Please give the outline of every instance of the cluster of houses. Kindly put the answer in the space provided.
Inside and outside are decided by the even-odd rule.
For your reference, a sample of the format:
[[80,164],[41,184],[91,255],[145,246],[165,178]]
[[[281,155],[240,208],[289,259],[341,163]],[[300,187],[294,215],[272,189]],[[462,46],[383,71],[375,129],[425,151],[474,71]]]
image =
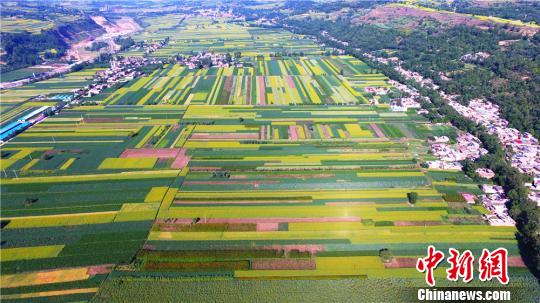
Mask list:
[[402,63],[401,62],[401,60],[397,57],[391,57],[387,58],[381,57],[377,57],[371,54],[367,53],[363,53],[363,55],[373,61],[381,63],[387,65],[391,63],[398,64]]
[[321,31],[321,35],[329,40],[340,44],[344,46],[349,46],[349,43],[344,41],[339,40],[332,36],[326,31]]
[[[326,44],[319,41],[319,46],[324,49],[327,49],[327,53],[334,55],[342,55],[346,54],[346,50],[334,47],[328,48]],[[321,31],[321,35],[327,39],[340,44],[344,46],[348,46],[350,44],[347,42],[339,40],[332,36],[326,31]],[[286,24],[284,28],[289,28]],[[295,39],[294,35],[291,39]]]
[[[429,98],[420,95],[420,94],[416,89],[403,84],[398,82],[394,80],[389,80],[389,83],[402,92],[406,93],[409,96],[393,99],[390,103],[390,110],[396,112],[405,112],[409,109],[416,109],[419,114],[427,113],[427,111],[422,109],[419,100],[424,100],[429,102]],[[388,89],[384,88],[366,87],[364,90],[369,93],[373,93],[377,95],[380,95],[388,93]]]
[[483,52],[478,52],[476,53],[466,54],[461,57],[461,61],[466,62],[471,62],[473,63],[482,62],[489,58],[491,56],[489,53]]
[[475,171],[475,173],[479,175],[482,178],[487,179],[491,179],[495,177],[495,173],[490,169],[486,168],[477,168]]
[[384,87],[365,87],[364,90],[365,92],[377,95],[384,95],[388,93],[389,89],[390,88]]
[[[397,112],[405,112],[412,108],[417,110],[418,114],[424,114],[429,111],[422,109],[419,100],[423,100],[430,102],[429,98],[423,96],[414,88],[406,85],[394,80],[388,80],[389,84],[408,95],[407,97],[397,98],[390,102],[390,110]],[[371,60],[387,65],[391,63],[399,65],[394,68],[407,79],[413,79],[425,86],[436,89],[438,89],[438,86],[434,84],[432,80],[424,78],[418,73],[408,71],[400,67],[401,61],[400,59],[396,57],[384,58],[375,56],[369,53],[363,53],[364,56]],[[367,87],[363,90],[368,93],[372,93],[376,95],[388,94],[388,89],[384,88]],[[339,40],[330,35],[327,31],[321,31],[322,36],[332,41],[340,44],[347,47],[350,43]],[[378,102],[374,98],[371,104],[377,104]],[[355,49],[358,51],[361,49]]]
[[399,98],[395,99],[390,102],[390,110],[392,111],[401,112],[405,112],[410,108],[416,109],[420,109],[421,107],[420,103],[415,100],[414,98],[410,97],[407,97],[403,98]]
[[[320,44],[321,48],[325,49],[325,55],[333,55],[331,56],[345,55],[346,53],[346,51],[345,50],[333,47],[327,47],[326,44]],[[294,39],[295,37],[296,36],[292,36],[291,39]]]
[[496,135],[503,146],[507,151],[507,158],[513,167],[517,168],[521,172],[533,176],[533,182],[526,184],[530,190],[529,198],[535,202],[540,206],[540,146],[538,140],[529,133],[525,132],[521,132],[514,128],[508,127],[508,121],[499,117],[499,106],[488,101],[479,99],[471,100],[468,106],[463,105],[455,100],[455,96],[451,96],[440,94],[447,100],[448,104],[462,115],[485,127],[490,134]]
[[[389,83],[401,91],[409,95],[409,96],[392,100],[390,104],[390,110],[398,112],[406,112],[409,108],[416,109],[419,114],[424,114],[428,111],[422,109],[419,100],[423,100],[430,102],[429,98],[423,96],[414,88],[398,82],[394,80],[389,80]],[[423,78],[420,74],[408,71],[396,65],[395,69],[407,79],[413,79],[419,82],[424,86],[434,87],[439,88],[431,80]],[[362,54],[371,60],[382,63],[386,65],[390,63],[399,64],[402,62],[396,57],[387,58],[377,57],[368,53]]]
[[423,87],[431,88],[432,89],[436,90],[440,87],[434,83],[432,79],[426,78],[423,77],[423,76],[416,72],[410,71],[401,67],[402,66],[397,66],[393,69],[408,80],[412,79],[418,83]]
[[190,69],[200,68],[219,67],[229,67],[233,66],[242,67],[243,65],[230,56],[225,55],[217,53],[204,51],[206,52],[200,52],[195,55],[186,57],[182,56],[177,57],[177,63],[186,66]]
[[390,108],[392,111],[405,112],[410,108],[417,109],[418,114],[423,114],[428,112],[422,109],[419,100],[423,100],[427,102],[430,102],[429,98],[423,96],[414,88],[403,84],[394,80],[390,80],[387,82],[402,92],[406,93],[409,97],[406,97],[395,99],[390,103]]
[[515,226],[515,221],[511,217],[508,212],[506,205],[509,201],[503,190],[502,186],[482,184],[482,190],[485,194],[480,197],[483,205],[490,213],[488,214],[484,214],[483,217],[488,221],[490,225],[499,226]]
[[456,144],[449,144],[450,139],[446,136],[435,136],[431,141],[431,152],[439,159],[436,161],[428,161],[427,165],[431,168],[449,170],[461,170],[462,166],[460,162],[467,159],[474,160],[487,153],[487,150],[481,147],[481,141],[472,134],[460,131],[456,139]]
[[82,88],[73,90],[68,94],[57,94],[53,96],[38,95],[34,100],[50,100],[61,101],[53,107],[45,106],[26,115],[14,122],[8,125],[10,127],[3,127],[0,136],[0,145],[20,133],[29,127],[41,121],[47,116],[58,113],[69,104],[79,104],[83,97],[90,97],[100,93],[105,89],[111,87],[117,83],[124,82],[134,79],[142,74],[138,68],[151,64],[161,64],[161,60],[154,58],[126,57],[112,60],[108,69],[97,72],[93,79],[93,83]]
[[266,19],[268,18],[263,17],[256,20],[255,20],[254,24],[258,26],[271,26],[269,27],[276,26],[278,23],[278,18]]
[[[502,145],[507,150],[507,158],[513,167],[517,168],[521,172],[533,176],[533,182],[524,184],[529,188],[529,198],[540,206],[540,146],[538,140],[529,133],[525,132],[520,132],[514,128],[508,127],[508,122],[500,117],[499,112],[499,107],[485,100],[478,99],[470,101],[468,107],[456,101],[457,96],[446,95],[445,92],[438,90],[438,87],[431,87],[437,90],[445,101],[463,116],[485,127],[489,133],[497,136]],[[486,195],[483,199],[484,206],[490,210],[491,214],[484,217],[491,225],[515,225],[515,223],[509,216],[506,207],[507,198],[500,187],[496,187],[496,193],[490,193],[494,190],[490,187],[488,192],[483,188]],[[486,169],[482,169],[476,172],[482,177],[489,178],[495,177],[493,171]],[[484,60],[489,58],[489,54],[479,53],[471,55],[470,59],[477,60]],[[433,161],[429,167],[439,168],[444,166],[448,167],[448,164],[440,163],[444,161]],[[378,58],[368,54],[363,54],[367,57],[379,62],[385,58]],[[407,71],[406,74],[413,75],[415,73]],[[386,59],[386,64],[391,62]]]
[[[144,41],[142,47],[143,50],[145,55],[148,55],[153,53],[167,45],[169,42],[169,38],[166,38],[162,40],[158,40]],[[142,48],[139,46],[131,46],[134,48]]]
[[439,72],[437,73],[440,79],[444,81],[450,81],[451,79],[452,78],[448,77],[448,75],[443,72]]
[[74,90],[75,99],[71,102],[78,103],[81,101],[76,97],[91,97],[100,93],[105,89],[111,87],[117,83],[129,81],[143,74],[138,69],[150,64],[159,64],[163,63],[159,59],[153,58],[129,57],[112,60],[108,69],[96,73],[93,83],[75,91]]
[[413,80],[420,84],[421,86],[437,90],[440,87],[434,83],[432,79],[426,78],[420,74],[406,69],[401,66],[402,61],[396,57],[385,58],[381,57],[377,57],[371,54],[367,53],[363,53],[363,55],[371,60],[387,65],[391,63],[396,65],[393,69],[408,80]]
[[449,162],[440,160],[437,160],[433,161],[427,161],[426,163],[428,166],[428,168],[432,169],[456,171],[462,170],[463,167],[460,162]]
[[389,80],[388,83],[396,88],[401,91],[406,93],[411,96],[416,98],[421,96],[418,91],[414,88],[406,85],[394,80]]
[[195,11],[194,17],[195,16],[199,16],[216,19],[217,18],[238,19],[238,18],[246,20],[245,19],[244,17],[240,15],[236,15],[232,10],[232,9],[227,10],[213,9],[199,9]]

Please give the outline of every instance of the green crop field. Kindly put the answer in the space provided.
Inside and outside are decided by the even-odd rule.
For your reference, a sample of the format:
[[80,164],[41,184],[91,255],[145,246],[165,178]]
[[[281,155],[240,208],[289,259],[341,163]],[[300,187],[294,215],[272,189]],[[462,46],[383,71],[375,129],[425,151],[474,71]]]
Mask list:
[[[534,296],[535,284],[520,258],[514,227],[487,226],[482,218],[485,208],[450,199],[462,193],[481,194],[477,184],[461,172],[428,171],[419,165],[431,156],[426,141],[427,136],[456,134],[451,126],[432,126],[428,120],[412,111],[392,113],[383,95],[375,106],[365,87],[383,87],[395,91],[384,76],[351,56],[326,56],[312,40],[277,29],[261,29],[236,23],[212,22],[196,17],[181,21],[175,14],[138,32],[136,39],[155,39],[169,35],[174,42],[154,55],[162,56],[205,49],[224,51],[239,49],[251,67],[192,69],[169,63],[109,94],[97,96],[98,105],[68,108],[25,131],[3,146],[0,164],[2,168],[1,205],[2,217],[1,300],[8,302],[27,300],[125,302],[171,300],[189,297],[194,301],[216,301],[218,297],[235,299],[232,294],[245,294],[246,301],[258,300],[244,293],[255,288],[271,301],[287,293],[291,301],[305,301],[318,295],[333,294],[342,298],[383,298],[373,293],[383,279],[401,286],[423,286],[423,275],[415,270],[409,259],[424,256],[429,243],[440,249],[469,249],[479,256],[482,249],[506,248],[510,256],[510,286],[521,287],[518,295]],[[40,102],[26,100],[36,95],[64,92],[87,83],[96,70],[84,71],[2,92],[2,113],[13,116]],[[298,57],[269,57],[268,53],[288,47],[305,53]],[[381,249],[389,249],[394,261],[385,262],[378,256]],[[408,202],[407,193],[418,192],[418,201],[413,205]],[[442,284],[445,274],[443,266],[435,272]],[[367,292],[353,291],[354,286]]]
[[[258,55],[267,56],[272,53],[282,52],[304,54],[319,54],[323,51],[308,36],[297,35],[277,29],[269,29],[252,27],[245,23],[232,23],[222,18],[213,21],[203,17],[196,17],[184,19],[185,15],[175,14],[169,14],[165,16],[144,18],[143,22],[149,24],[146,30],[134,36],[135,41],[154,41],[170,38],[169,44],[155,52],[151,56],[166,58],[173,55],[184,54],[201,51],[229,52],[231,53],[239,51],[246,57],[254,57]],[[125,55],[143,55],[137,51],[128,51]]]
[[30,98],[42,95],[61,93],[67,93],[74,89],[80,88],[90,83],[95,73],[101,69],[95,68],[97,69],[88,69],[81,71],[67,74],[61,77],[55,78],[33,83],[16,88],[3,90],[0,90],[0,94],[2,101],[7,103],[24,101]]
[[110,105],[178,104],[185,105],[193,104],[242,105],[291,105],[314,104],[364,104],[369,102],[363,88],[370,86],[389,87],[385,76],[375,73],[362,62],[349,56],[338,57],[318,57],[298,59],[279,59],[257,60],[249,67],[214,68],[204,70],[194,70],[178,65],[166,65],[148,76],[142,77],[126,85],[117,91],[103,98],[102,103]]
[[2,19],[2,27],[1,31],[4,32],[16,33],[19,32],[28,32],[36,34],[44,30],[51,29],[54,25],[54,23],[49,21],[36,20],[32,19],[10,18]]
[[9,82],[18,80],[40,74],[51,70],[52,69],[46,68],[34,68],[31,67],[27,68],[23,68],[4,73],[2,73],[2,82]]

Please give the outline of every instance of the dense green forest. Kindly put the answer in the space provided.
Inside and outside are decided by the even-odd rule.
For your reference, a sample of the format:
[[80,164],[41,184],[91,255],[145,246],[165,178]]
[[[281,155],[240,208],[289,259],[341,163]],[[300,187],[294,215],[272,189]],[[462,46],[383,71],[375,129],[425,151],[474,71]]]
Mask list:
[[118,37],[114,39],[114,42],[120,46],[120,50],[122,51],[127,49],[132,46],[135,45],[135,41],[130,37]]
[[45,59],[56,58],[63,56],[68,48],[68,41],[76,41],[88,37],[89,33],[100,34],[105,31],[90,18],[78,20],[60,25],[54,29],[46,30],[42,30],[40,34],[22,33],[2,33],[2,38],[0,41],[0,46],[5,52],[1,59],[8,64],[2,66],[2,72],[13,70],[40,63]]
[[7,62],[7,65],[2,67],[2,72],[4,72],[27,66],[36,64],[42,61],[39,54],[48,50],[55,49],[58,56],[62,56],[67,48],[67,43],[53,30],[48,30],[36,35],[28,33],[2,33],[1,47],[5,52],[1,60]]
[[65,39],[72,40],[76,41],[81,40],[93,34],[100,34],[105,33],[105,30],[96,23],[95,23],[91,18],[87,17],[82,19],[60,25],[56,28],[56,32],[60,35]]
[[[527,22],[535,22],[540,25],[540,2],[538,1],[527,0],[513,1],[505,1],[495,2],[485,6],[475,5],[471,0],[456,0],[449,4],[445,3],[437,6],[432,6],[435,8],[469,14],[489,16],[493,16],[510,19],[521,20]],[[431,2],[426,2],[425,5],[429,7]]]

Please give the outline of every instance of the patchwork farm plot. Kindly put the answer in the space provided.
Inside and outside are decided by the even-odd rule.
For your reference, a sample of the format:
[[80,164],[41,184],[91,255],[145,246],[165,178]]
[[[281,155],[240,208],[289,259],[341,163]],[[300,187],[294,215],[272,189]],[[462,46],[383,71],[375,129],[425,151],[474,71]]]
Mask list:
[[76,72],[70,73],[58,78],[54,78],[29,84],[15,88],[0,90],[0,97],[2,101],[0,105],[0,126],[4,127],[9,124],[16,121],[21,117],[41,107],[47,106],[51,107],[55,106],[61,101],[68,99],[72,97],[72,91],[80,88],[92,83],[92,79],[96,72],[102,69],[94,68]]
[[274,60],[261,60],[253,62],[252,67],[216,68],[197,70],[178,65],[166,65],[150,74],[128,84],[102,100],[103,104],[112,105],[177,104],[187,105],[191,104],[246,105],[293,105],[316,104],[368,104],[370,95],[364,91],[365,87],[378,87],[391,88],[386,82],[387,78],[377,73],[362,62],[352,57],[342,56],[338,57],[316,57],[297,60],[292,59]]
[[38,75],[38,74],[50,71],[53,68],[42,68],[26,67],[28,68],[23,68],[3,73],[2,74],[2,81],[5,82],[9,82],[19,80],[25,78],[31,77],[34,75]]
[[[170,43],[150,55],[165,58],[179,54],[188,54],[201,51],[211,51],[223,53],[233,53],[239,51],[246,57],[254,57],[260,55],[267,55],[275,53],[291,53],[317,55],[323,52],[319,46],[310,38],[306,36],[294,34],[277,29],[271,29],[252,27],[244,23],[230,23],[218,18],[213,21],[205,18],[191,17],[186,19],[184,15],[170,14],[166,18],[160,17],[158,21],[153,16],[143,20],[152,26],[134,37],[137,41],[154,41],[168,38]],[[125,53],[131,55],[143,55],[138,50]]]
[[6,18],[2,20],[2,27],[1,31],[10,33],[29,32],[33,34],[37,34],[44,30],[51,29],[54,25],[54,23],[50,21],[37,20],[33,19],[25,19],[13,17],[11,18]]
[[[142,272],[151,275],[164,271],[193,276],[203,273],[237,278],[351,276],[385,277],[418,275],[407,258],[423,253],[427,243],[464,248],[487,246],[505,246],[517,257],[513,228],[494,228],[483,224],[480,216],[484,210],[478,206],[469,207],[453,198],[462,187],[467,187],[473,193],[478,193],[477,187],[460,173],[446,176],[442,173],[428,172],[418,166],[426,152],[421,133],[413,132],[413,137],[395,138],[377,135],[373,127],[389,124],[399,129],[412,121],[421,129],[425,120],[413,114],[385,117],[388,109],[371,107],[355,112],[353,108],[264,108],[189,106],[181,120],[185,122],[210,121],[209,125],[194,125],[189,138],[182,147],[190,158],[188,166],[182,170],[182,182],[169,204],[162,204],[155,223],[143,250],[138,255]],[[381,248],[389,248],[395,256],[396,264],[384,264],[378,256]],[[419,193],[419,202],[413,207],[407,203],[407,194],[410,190]],[[444,182],[445,188],[438,188]]]
[[[455,197],[465,188],[472,193],[478,193],[476,185],[461,173],[426,171],[418,166],[428,154],[424,144],[429,126],[424,119],[413,113],[391,114],[386,107],[358,107],[282,106],[154,105],[150,106],[86,106],[63,111],[60,116],[49,118],[10,141],[3,150],[2,164],[4,176],[2,182],[2,272],[3,298],[10,299],[53,296],[65,300],[86,300],[94,296],[101,282],[114,270],[113,277],[134,276],[216,277],[232,279],[351,277],[419,277],[409,259],[423,254],[427,243],[434,243],[441,248],[452,246],[477,252],[484,247],[506,247],[512,255],[512,275],[526,275],[514,238],[514,228],[486,226],[480,218],[484,210],[479,206],[470,207]],[[381,248],[390,249],[394,257],[393,263],[383,263],[378,255]],[[407,203],[407,192],[419,193],[419,200],[414,207]]]
[[[487,226],[481,217],[485,210],[481,205],[466,203],[461,193],[480,194],[477,184],[460,172],[426,170],[419,164],[433,158],[425,141],[432,135],[452,135],[456,130],[446,125],[433,125],[413,111],[392,113],[383,95],[377,104],[369,104],[375,96],[366,92],[365,87],[389,88],[385,78],[353,57],[312,55],[298,58],[256,60],[251,67],[190,70],[178,65],[167,65],[99,99],[100,105],[75,107],[48,118],[3,145],[1,158],[2,190],[1,299],[6,302],[35,301],[89,301],[144,300],[139,291],[155,286],[162,291],[175,282],[175,296],[190,296],[195,301],[213,301],[208,288],[223,290],[224,294],[236,293],[234,287],[262,289],[275,297],[277,292],[297,294],[331,284],[323,280],[333,278],[340,285],[361,277],[367,286],[381,278],[423,286],[424,277],[413,268],[417,257],[425,254],[428,243],[441,248],[471,249],[477,256],[483,248],[505,247],[509,253],[511,285],[529,285],[531,277],[520,258],[514,227]],[[408,193],[418,193],[417,203],[409,204]],[[390,252],[391,259],[380,258],[380,250]],[[435,272],[439,278],[446,274],[442,265]],[[287,285],[270,279],[285,279]]]
[[3,104],[16,103],[22,102],[35,97],[42,95],[65,93],[69,93],[71,90],[78,89],[86,85],[91,83],[92,78],[96,72],[103,69],[95,68],[93,69],[87,69],[82,71],[70,73],[58,78],[54,78],[25,85],[21,87],[2,90],[0,90],[0,94]]
[[[156,110],[142,111],[134,109],[122,111],[69,111],[57,118],[50,118],[17,137],[2,149],[1,165],[4,173],[2,177],[2,300],[35,300],[39,297],[49,297],[69,301],[90,300],[115,264],[128,263],[144,242],[157,212],[161,198],[159,189],[171,186],[179,172],[175,169],[153,169],[144,163],[126,164],[119,155],[126,149],[153,139],[148,133],[167,124],[173,124],[179,120],[167,121],[166,114],[177,114],[174,110]],[[130,119],[136,111],[139,120]]]

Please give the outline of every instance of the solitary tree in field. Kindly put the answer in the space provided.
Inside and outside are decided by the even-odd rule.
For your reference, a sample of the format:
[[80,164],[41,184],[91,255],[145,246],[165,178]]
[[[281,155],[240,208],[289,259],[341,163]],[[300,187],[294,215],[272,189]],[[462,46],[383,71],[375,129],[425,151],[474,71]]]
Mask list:
[[418,197],[418,193],[416,192],[409,192],[411,193],[407,193],[407,196],[409,203],[414,205],[417,201]]
[[379,257],[380,257],[382,262],[385,263],[391,262],[393,258],[393,256],[389,249],[388,248],[384,248],[379,250]]
[[23,204],[24,204],[25,207],[30,207],[40,199],[37,198],[26,198]]

